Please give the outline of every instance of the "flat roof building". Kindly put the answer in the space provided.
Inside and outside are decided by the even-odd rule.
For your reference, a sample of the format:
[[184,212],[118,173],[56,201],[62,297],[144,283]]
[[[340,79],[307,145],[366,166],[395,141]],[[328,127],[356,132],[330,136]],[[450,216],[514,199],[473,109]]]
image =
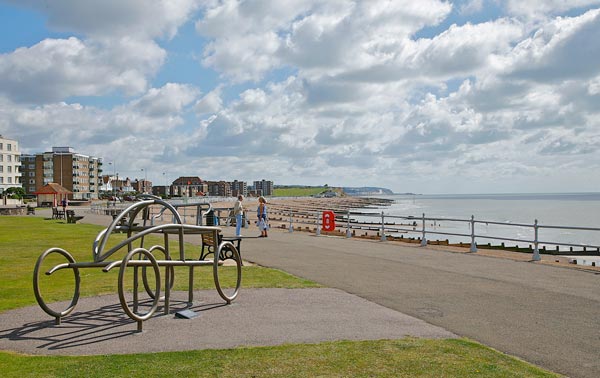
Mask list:
[[21,187],[21,162],[18,141],[0,136],[0,193],[2,193],[10,187]]
[[27,194],[33,194],[44,186],[52,182],[57,183],[72,192],[70,199],[88,200],[97,199],[102,183],[101,177],[102,169],[102,159],[78,153],[71,147],[53,147],[52,151],[30,155],[22,155],[23,186]]

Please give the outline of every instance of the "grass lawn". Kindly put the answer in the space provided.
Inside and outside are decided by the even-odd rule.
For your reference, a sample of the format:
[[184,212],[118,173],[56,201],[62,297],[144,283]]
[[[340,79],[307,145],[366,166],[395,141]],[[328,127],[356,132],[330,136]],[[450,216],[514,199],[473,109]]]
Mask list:
[[[260,347],[127,355],[83,356],[30,356],[0,351],[0,369],[2,377],[108,377],[117,376],[140,377],[172,376],[225,377],[452,377],[556,377],[556,375],[466,339],[434,340],[408,338],[400,340],[386,340],[353,342],[345,341],[270,347]],[[91,245],[101,227],[84,224],[67,224],[63,221],[47,220],[37,217],[21,217],[1,216],[0,221],[0,275],[2,282],[0,289],[0,312],[28,305],[36,305],[32,287],[32,272],[37,257],[49,247],[60,247],[72,254],[77,261],[91,261]],[[277,270],[259,267],[243,267],[243,287],[274,287],[295,288],[318,287],[318,285]],[[81,296],[88,296],[109,293],[116,294],[117,272],[104,273],[99,269],[82,269],[81,274]],[[69,299],[72,293],[72,273],[53,278],[52,289],[44,298],[57,300]],[[194,289],[214,288],[211,274],[197,274]],[[186,290],[186,280],[175,281],[175,290]],[[114,235],[110,240],[114,243],[123,235]],[[157,238],[149,244],[161,243],[162,238]]]
[[306,197],[322,193],[328,189],[327,187],[290,187],[286,188],[275,188],[274,190],[273,197]]

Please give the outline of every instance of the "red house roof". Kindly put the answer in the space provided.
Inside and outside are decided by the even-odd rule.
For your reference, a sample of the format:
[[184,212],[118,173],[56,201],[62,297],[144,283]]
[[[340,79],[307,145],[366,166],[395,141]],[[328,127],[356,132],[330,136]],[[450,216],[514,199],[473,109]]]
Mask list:
[[41,188],[33,194],[37,195],[42,194],[66,194],[73,193],[59,184],[57,183],[49,183]]

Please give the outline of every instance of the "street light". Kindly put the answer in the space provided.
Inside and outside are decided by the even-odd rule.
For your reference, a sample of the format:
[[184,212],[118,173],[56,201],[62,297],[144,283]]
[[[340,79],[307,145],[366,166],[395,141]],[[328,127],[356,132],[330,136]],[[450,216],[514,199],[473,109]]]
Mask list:
[[146,194],[146,190],[147,174],[147,170],[145,168],[141,168],[141,172],[142,170],[144,173],[143,191],[144,194]]
[[115,188],[116,182],[116,164],[113,163],[115,162],[109,162],[109,166],[110,164],[113,168],[113,176],[111,180],[110,179],[113,192],[113,198],[117,197],[116,196],[116,186]]
[[169,197],[170,193],[170,191],[168,187],[168,181],[167,177],[166,172],[163,172],[162,174],[164,178],[165,182],[165,197]]

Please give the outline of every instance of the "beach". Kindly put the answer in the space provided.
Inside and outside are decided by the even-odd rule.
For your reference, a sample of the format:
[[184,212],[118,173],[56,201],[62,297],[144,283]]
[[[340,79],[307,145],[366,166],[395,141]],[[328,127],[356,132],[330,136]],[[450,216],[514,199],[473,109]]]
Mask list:
[[[284,232],[298,232],[317,235],[317,223],[319,227],[318,233],[323,236],[350,238],[365,240],[381,241],[380,220],[376,218],[367,222],[356,224],[352,223],[349,234],[346,222],[340,221],[340,217],[348,212],[358,209],[363,212],[379,213],[389,207],[394,202],[384,198],[373,198],[344,196],[331,198],[297,197],[279,197],[267,198],[268,203],[269,223],[271,231]],[[222,198],[209,201],[217,217],[219,226],[223,228],[224,235],[233,236],[235,229],[230,213],[234,200],[223,200]],[[523,251],[519,252],[505,248],[486,248],[488,245],[478,245],[476,254],[486,256],[510,259],[517,261],[532,261],[532,251]],[[574,264],[571,256],[541,253],[539,263],[585,270],[600,271],[600,263],[595,266]],[[246,224],[241,233],[246,237],[256,237],[260,233],[256,225],[256,210],[258,203],[256,198],[248,197],[243,202],[247,217]],[[435,250],[448,251],[459,253],[472,253],[468,242],[463,243],[449,244],[446,239],[436,239],[431,235],[427,241],[427,248]],[[419,236],[420,222],[413,232],[409,232],[407,236],[397,237],[386,235],[385,242],[401,245],[419,246],[422,242]],[[322,211],[333,211],[336,215],[336,226],[334,231],[321,231],[322,221],[321,217]],[[190,202],[185,208],[178,208],[186,223],[191,223],[195,222],[197,214]],[[413,221],[405,221],[395,224],[413,230]],[[594,258],[588,256],[586,262]]]

